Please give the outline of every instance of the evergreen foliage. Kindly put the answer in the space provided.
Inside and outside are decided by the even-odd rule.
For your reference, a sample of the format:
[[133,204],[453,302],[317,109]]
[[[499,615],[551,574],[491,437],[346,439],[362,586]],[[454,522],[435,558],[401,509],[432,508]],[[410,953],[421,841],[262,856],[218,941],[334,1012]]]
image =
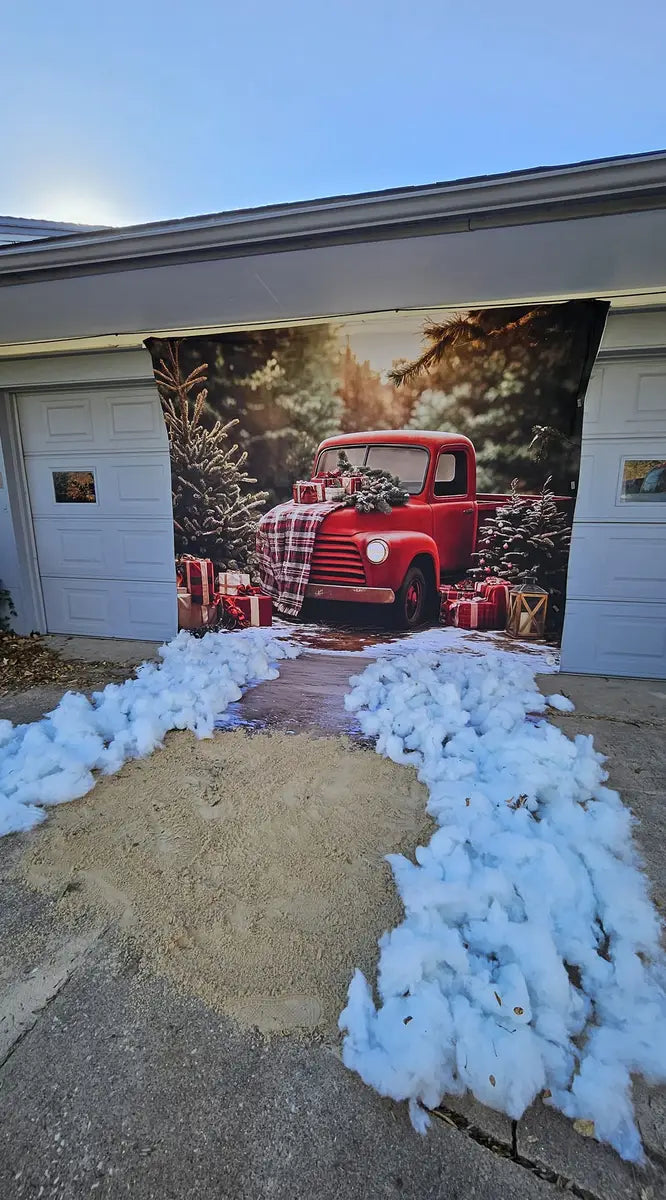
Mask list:
[[363,477],[361,489],[349,496],[347,502],[349,506],[355,507],[359,513],[367,514],[376,511],[386,514],[390,513],[393,507],[407,504],[410,495],[401,485],[399,478],[380,468],[355,467],[350,462],[344,450],[338,453],[338,466],[344,474],[359,474]]
[[11,617],[16,615],[16,610],[14,606],[10,591],[6,588],[0,579],[0,631],[7,632],[11,630]]
[[469,573],[474,578],[480,579],[492,575],[513,582],[525,582],[529,577],[539,583],[549,594],[549,624],[551,628],[561,625],[571,533],[570,524],[565,514],[558,509],[548,478],[543,485],[538,499],[523,498],[517,492],[514,480],[510,500],[482,525],[478,548],[473,554],[476,564]]
[[568,494],[578,474],[582,408],[578,404],[587,382],[586,373],[600,336],[603,306],[586,300],[527,309],[523,306],[471,311],[443,324],[429,323],[424,330],[425,350],[417,360],[396,366],[390,376],[396,384],[420,389],[408,423],[411,428],[443,430],[465,434],[474,442],[477,458],[477,483],[479,490],[506,490],[515,476],[523,490],[537,490],[543,477],[544,460],[558,490]]
[[216,570],[247,568],[253,556],[258,512],[266,500],[266,492],[248,492],[248,486],[256,482],[244,469],[247,456],[236,444],[229,442],[229,432],[237,423],[236,419],[224,423],[218,419],[209,427],[202,422],[207,396],[206,379],[207,363],[201,363],[188,373],[184,371],[181,361],[179,341],[167,343],[164,357],[154,369],[170,443],[175,548],[177,555],[186,554],[213,559]]
[[[341,401],[338,392],[340,349],[335,326],[324,324],[219,335],[214,338],[188,338],[180,347],[184,372],[193,371],[203,360],[209,364],[207,375],[208,391],[200,421],[210,428],[216,420],[239,422],[236,437],[247,458],[247,471],[267,489],[269,506],[290,497],[293,479],[310,477],[315,452],[319,442],[340,430]],[[163,354],[164,343],[152,342],[150,347],[154,360]]]

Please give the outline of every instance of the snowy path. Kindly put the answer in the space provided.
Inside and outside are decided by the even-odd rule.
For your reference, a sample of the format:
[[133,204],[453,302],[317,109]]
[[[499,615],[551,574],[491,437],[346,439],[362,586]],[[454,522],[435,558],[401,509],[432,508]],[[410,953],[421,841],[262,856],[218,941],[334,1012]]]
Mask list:
[[409,1101],[413,1122],[422,1129],[428,1122],[422,1107],[435,1107],[443,1096],[470,1091],[482,1102],[517,1119],[537,1094],[570,1116],[594,1121],[596,1134],[629,1160],[642,1161],[642,1149],[632,1112],[630,1073],[643,1073],[650,1082],[666,1078],[664,962],[659,943],[660,928],[631,840],[631,815],[604,782],[607,776],[589,738],[570,739],[543,719],[526,717],[546,709],[529,667],[503,654],[479,659],[418,653],[379,660],[353,681],[348,706],[382,755],[417,766],[430,791],[429,811],[441,827],[413,864],[398,855],[390,859],[406,915],[403,924],[382,939],[378,978],[379,1010],[364,977],[357,971],[339,1024],[347,1031],[343,1060],[383,1094]]
[[108,685],[89,700],[83,694],[67,693],[51,714],[33,724],[14,726],[9,720],[0,721],[0,835],[27,830],[45,819],[44,806],[66,802],[87,794],[95,785],[95,772],[114,774],[128,759],[145,757],[162,745],[165,734],[174,729],[189,729],[199,738],[212,736],[215,718],[242,695],[242,688],[278,677],[275,661],[295,657],[300,651],[285,640],[277,640],[269,629],[256,629],[235,633],[209,634],[199,640],[184,632],[160,649],[161,662],[142,664],[136,678]]

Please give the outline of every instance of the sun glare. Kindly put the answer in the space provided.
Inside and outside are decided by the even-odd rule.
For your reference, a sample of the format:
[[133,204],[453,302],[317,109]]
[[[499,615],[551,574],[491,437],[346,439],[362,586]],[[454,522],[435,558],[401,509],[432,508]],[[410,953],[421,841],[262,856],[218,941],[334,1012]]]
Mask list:
[[89,225],[106,225],[115,226],[128,223],[128,218],[122,214],[117,206],[108,197],[96,197],[89,194],[47,195],[40,204],[40,217],[43,219]]

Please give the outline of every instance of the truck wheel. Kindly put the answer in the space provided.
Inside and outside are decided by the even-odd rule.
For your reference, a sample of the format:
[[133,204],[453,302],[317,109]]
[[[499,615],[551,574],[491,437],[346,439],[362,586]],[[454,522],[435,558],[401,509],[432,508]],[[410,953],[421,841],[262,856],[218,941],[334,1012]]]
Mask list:
[[428,617],[431,608],[428,582],[422,570],[416,566],[412,566],[408,570],[403,583],[397,594],[394,606],[394,623],[398,628],[407,629],[412,629],[424,623]]

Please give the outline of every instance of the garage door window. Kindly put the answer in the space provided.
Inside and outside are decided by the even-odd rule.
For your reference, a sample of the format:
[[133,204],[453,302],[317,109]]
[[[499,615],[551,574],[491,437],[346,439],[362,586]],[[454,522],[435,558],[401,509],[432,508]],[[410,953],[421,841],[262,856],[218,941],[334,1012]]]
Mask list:
[[97,503],[94,472],[90,471],[82,471],[52,471],[55,500],[58,504],[77,503]]
[[622,471],[621,502],[638,503],[645,503],[666,502],[666,461],[657,459],[650,460],[624,459]]

